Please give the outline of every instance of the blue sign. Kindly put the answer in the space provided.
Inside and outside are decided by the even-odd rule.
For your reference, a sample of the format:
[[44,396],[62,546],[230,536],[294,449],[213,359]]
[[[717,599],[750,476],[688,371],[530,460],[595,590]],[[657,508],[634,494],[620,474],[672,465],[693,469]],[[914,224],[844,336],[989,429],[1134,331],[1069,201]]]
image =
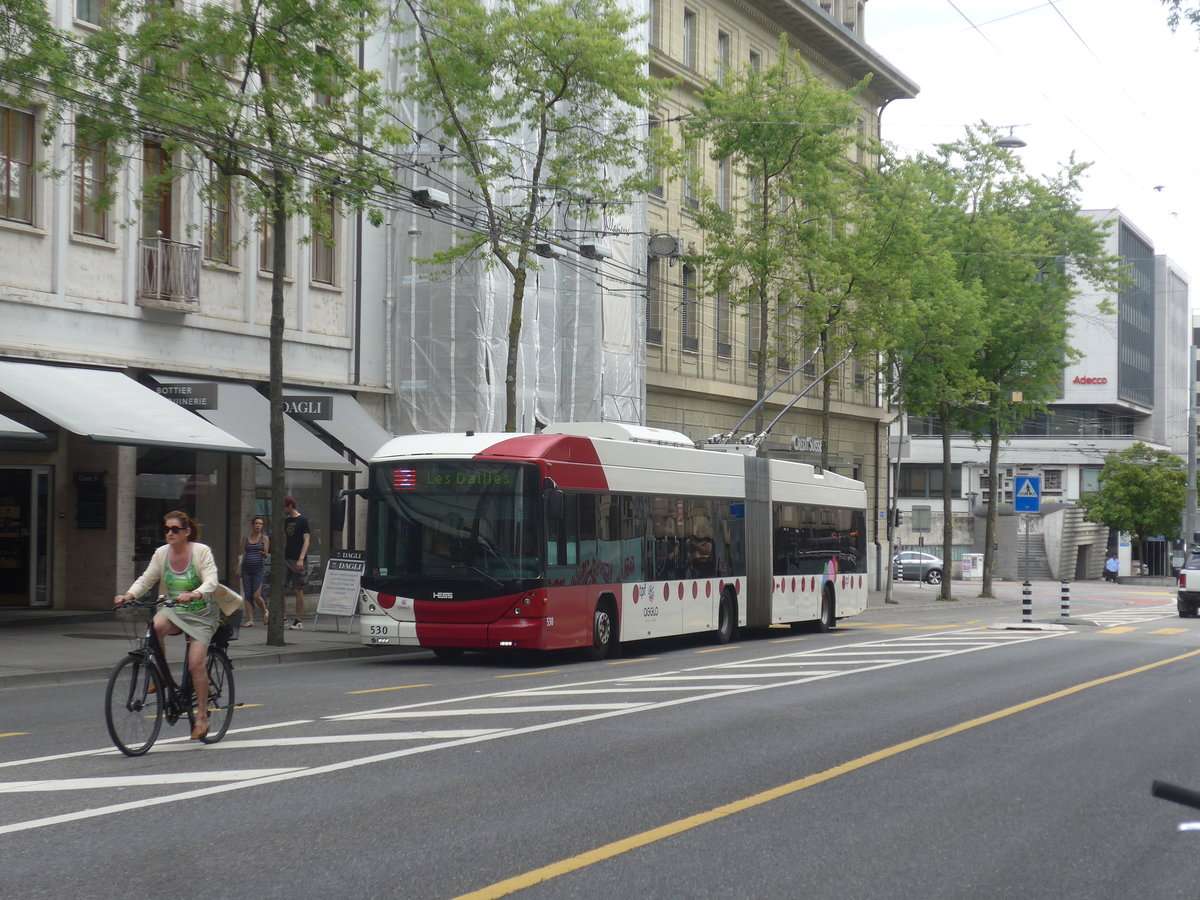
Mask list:
[[1018,513],[1040,513],[1041,491],[1041,476],[1017,476],[1014,481],[1014,511]]

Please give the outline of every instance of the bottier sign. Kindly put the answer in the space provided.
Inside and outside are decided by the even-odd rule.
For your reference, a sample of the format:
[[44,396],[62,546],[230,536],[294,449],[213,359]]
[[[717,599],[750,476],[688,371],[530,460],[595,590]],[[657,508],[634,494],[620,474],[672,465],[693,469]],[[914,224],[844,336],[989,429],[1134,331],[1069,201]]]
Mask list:
[[[211,382],[197,382],[193,383],[183,383],[161,384],[155,387],[157,392],[178,405],[195,410],[215,410],[219,409],[218,396],[218,384]],[[314,421],[327,421],[333,419],[333,397],[329,395],[289,395],[283,399],[283,408],[286,413],[296,419]]]

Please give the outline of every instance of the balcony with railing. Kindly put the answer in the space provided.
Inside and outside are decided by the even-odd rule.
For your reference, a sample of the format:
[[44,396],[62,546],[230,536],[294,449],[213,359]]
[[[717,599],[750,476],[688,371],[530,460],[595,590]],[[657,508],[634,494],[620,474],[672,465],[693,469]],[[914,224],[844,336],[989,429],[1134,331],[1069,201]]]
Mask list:
[[138,305],[151,308],[192,311],[198,307],[201,263],[201,247],[164,238],[161,232],[154,237],[142,238],[140,242],[140,260],[138,294]]

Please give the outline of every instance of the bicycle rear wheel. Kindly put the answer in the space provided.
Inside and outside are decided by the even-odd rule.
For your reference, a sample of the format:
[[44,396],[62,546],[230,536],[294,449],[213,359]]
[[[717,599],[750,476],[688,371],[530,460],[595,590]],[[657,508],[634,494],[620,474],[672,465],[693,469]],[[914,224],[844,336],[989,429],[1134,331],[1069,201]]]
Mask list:
[[115,666],[108,680],[105,699],[105,713],[107,729],[116,747],[127,756],[143,755],[154,744],[161,728],[163,712],[161,699],[163,695],[162,687],[153,665],[141,656],[128,655]]
[[[235,701],[233,672],[231,663],[222,651],[211,648],[206,659],[206,669],[209,683],[208,706],[209,731],[200,741],[209,744],[216,743],[224,737],[231,723]],[[195,710],[193,705],[188,714],[189,724],[194,726]]]

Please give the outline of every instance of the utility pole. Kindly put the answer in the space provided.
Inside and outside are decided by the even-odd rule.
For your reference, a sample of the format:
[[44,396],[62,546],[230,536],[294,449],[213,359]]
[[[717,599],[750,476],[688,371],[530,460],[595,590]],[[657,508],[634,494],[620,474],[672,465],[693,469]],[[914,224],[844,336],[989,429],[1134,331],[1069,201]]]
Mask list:
[[1197,347],[1189,344],[1189,396],[1187,425],[1188,433],[1186,504],[1185,506],[1183,535],[1185,556],[1191,549],[1197,524],[1197,486],[1196,482],[1197,468],[1197,403]]

